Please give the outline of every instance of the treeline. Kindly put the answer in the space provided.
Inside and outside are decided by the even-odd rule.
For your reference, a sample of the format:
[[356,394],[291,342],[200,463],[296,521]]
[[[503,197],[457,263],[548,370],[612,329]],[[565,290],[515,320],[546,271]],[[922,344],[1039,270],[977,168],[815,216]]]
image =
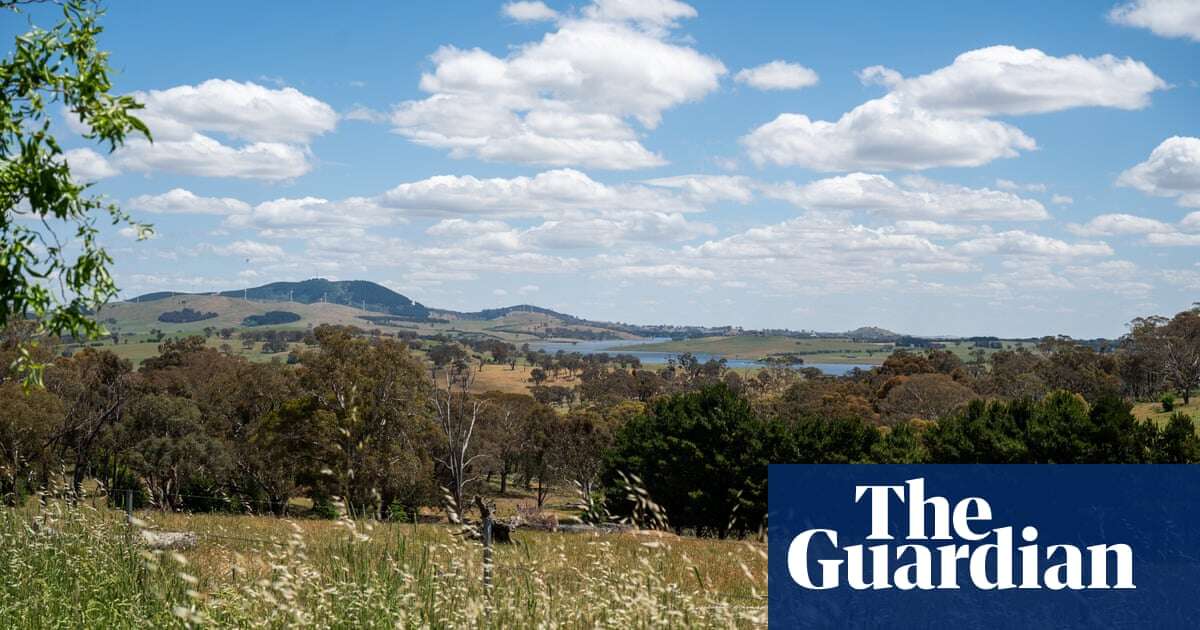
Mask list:
[[180,310],[163,312],[157,317],[158,321],[166,323],[188,323],[213,319],[219,316],[216,312],[202,312],[194,310],[189,307],[186,307]]
[[[351,328],[323,326],[310,331],[253,331],[267,342],[303,341],[294,362],[257,364],[207,345],[203,337],[167,340],[137,369],[104,349],[86,348],[69,357],[56,357],[52,343],[38,346],[47,363],[46,389],[26,392],[11,375],[0,382],[0,493],[8,504],[60,480],[76,487],[93,478],[109,488],[138,488],[138,502],[170,509],[286,511],[297,496],[312,499],[314,515],[329,515],[340,509],[383,518],[405,518],[421,507],[440,505],[446,487],[458,503],[491,481],[506,493],[518,486],[542,503],[553,489],[578,493],[587,517],[600,520],[646,508],[625,501],[634,474],[678,530],[719,537],[754,531],[763,523],[767,462],[1186,463],[1200,458],[1192,417],[1178,412],[1162,422],[1138,421],[1132,412],[1133,401],[1187,402],[1200,377],[1189,368],[1200,356],[1200,310],[1165,319],[1137,320],[1114,353],[1051,337],[1034,348],[973,353],[966,361],[946,350],[896,351],[877,368],[831,378],[812,368],[794,369],[780,362],[746,375],[684,354],[666,365],[649,369],[630,356],[540,352],[491,340],[404,340]],[[486,355],[530,362],[531,395],[472,392],[473,363]],[[29,340],[30,326],[9,326],[0,338],[0,360],[9,363]],[[409,349],[409,342],[423,347],[424,357]]]

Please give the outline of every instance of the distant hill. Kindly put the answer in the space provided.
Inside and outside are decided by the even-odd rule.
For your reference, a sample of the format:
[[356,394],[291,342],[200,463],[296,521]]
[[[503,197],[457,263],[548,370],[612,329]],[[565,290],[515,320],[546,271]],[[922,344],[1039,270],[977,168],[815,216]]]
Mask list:
[[558,319],[568,323],[584,322],[575,316],[565,314],[546,308],[524,304],[469,312],[464,312],[436,309],[432,309],[433,317],[441,316],[450,319],[477,320],[489,321],[503,318],[515,313],[532,313]]
[[870,326],[858,328],[844,333],[847,338],[871,341],[879,341],[883,342],[894,341],[900,337],[899,334],[886,329]]
[[[289,301],[305,304],[326,303],[346,305],[366,310],[384,313],[415,321],[429,320],[430,310],[423,305],[386,287],[370,281],[334,281],[317,278],[298,282],[276,282],[256,287],[196,295],[217,295],[225,297],[265,301]],[[157,292],[139,296],[132,301],[137,303],[155,301],[189,294],[176,292]]]

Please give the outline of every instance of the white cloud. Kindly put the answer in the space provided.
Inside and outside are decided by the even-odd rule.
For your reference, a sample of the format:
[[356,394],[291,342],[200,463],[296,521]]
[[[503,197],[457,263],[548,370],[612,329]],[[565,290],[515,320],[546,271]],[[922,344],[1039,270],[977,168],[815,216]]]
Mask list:
[[226,256],[234,256],[247,259],[253,262],[271,261],[281,259],[286,255],[280,246],[247,240],[241,240],[225,245],[211,247],[213,251],[219,255]]
[[233,148],[205,135],[197,133],[184,140],[157,140],[152,143],[138,139],[129,142],[115,153],[115,161],[124,170],[145,172],[162,170],[189,175],[211,177],[228,177],[274,181],[292,179],[310,171],[312,167],[307,150],[294,145],[270,142],[260,142]]
[[119,171],[113,164],[102,155],[89,148],[67,150],[63,154],[73,176],[84,182],[93,182],[118,175]]
[[1059,194],[1054,194],[1051,199],[1051,203],[1058,205],[1070,205],[1074,203],[1074,199],[1070,196]]
[[1183,229],[1191,231],[1200,231],[1200,211],[1189,213],[1189,214],[1182,219],[1179,224]]
[[701,203],[713,203],[726,200],[742,203],[749,203],[753,197],[754,182],[745,176],[702,175],[682,175],[648,180],[646,184],[680,190],[689,197]]
[[900,232],[925,236],[932,238],[948,239],[962,238],[974,234],[979,230],[969,226],[948,224],[927,220],[900,220],[895,223],[895,228]]
[[218,132],[233,138],[254,142],[277,142],[303,144],[317,136],[333,130],[338,116],[330,106],[293,88],[271,89],[252,83],[212,79],[195,86],[185,85],[167,89],[132,93],[133,97],[146,106],[138,115],[150,128],[156,140],[186,140],[196,131]]
[[1075,257],[1108,256],[1113,254],[1112,248],[1103,242],[1070,243],[1054,238],[1019,230],[1013,230],[981,236],[957,243],[953,249],[957,252],[968,255],[1004,255],[1046,258],[1070,259]]
[[1046,184],[1042,183],[1020,183],[1010,180],[1001,178],[997,178],[995,182],[996,187],[1003,190],[1014,191],[1041,192],[1046,192],[1047,188]]
[[921,169],[943,166],[973,167],[1038,148],[1034,140],[1012,125],[987,118],[996,115],[1033,114],[1087,106],[1138,109],[1147,106],[1151,92],[1168,86],[1141,62],[1105,55],[1088,59],[1077,55],[1054,57],[1035,49],[1022,50],[1009,46],[997,46],[965,52],[950,65],[925,75],[906,79],[896,71],[878,66],[865,69],[859,76],[866,82],[883,84],[891,90],[886,96],[861,104],[835,121],[812,120],[804,114],[785,113],[741,138],[743,144],[754,162],[801,166],[819,171]]
[[241,214],[250,212],[251,206],[245,202],[232,198],[200,197],[189,191],[179,187],[158,195],[141,195],[131,198],[127,204],[131,210],[160,214],[191,214],[224,215]]
[[785,166],[799,166],[819,171],[925,169],[943,166],[974,167],[1002,158],[1016,157],[1020,151],[1036,150],[1036,142],[1012,125],[992,120],[945,116],[909,106],[896,98],[889,96],[865,103],[848,112],[835,122],[812,120],[807,115],[786,113],[752,131],[741,140],[752,160],[761,165],[767,162]]
[[1127,214],[1114,213],[1098,215],[1082,225],[1070,224],[1067,228],[1074,234],[1081,236],[1141,235],[1156,233],[1166,233],[1174,231],[1171,226],[1159,220]]
[[389,208],[417,214],[442,215],[490,215],[498,217],[560,217],[571,211],[607,211],[696,212],[704,210],[698,203],[653,187],[632,185],[606,185],[592,179],[582,172],[570,169],[559,169],[540,173],[532,177],[496,178],[482,179],[471,176],[437,176],[396,186],[378,197],[378,203]]
[[663,280],[667,281],[678,280],[711,280],[717,277],[715,273],[706,269],[684,265],[667,263],[655,265],[633,265],[617,267],[604,274],[613,276],[637,279]]
[[228,228],[257,230],[261,236],[271,238],[302,238],[325,237],[339,239],[358,239],[364,237],[366,228],[391,224],[396,220],[392,212],[380,207],[371,198],[353,197],[336,202],[314,197],[298,198],[281,198],[261,203],[255,206],[247,213],[231,215],[225,219],[224,224]]
[[1010,46],[994,46],[966,52],[958,56],[952,64],[928,74],[902,80],[892,86],[893,92],[917,107],[942,113],[977,117],[1045,113],[1080,107],[1106,107],[1131,110],[1148,106],[1150,93],[1169,87],[1167,83],[1153,73],[1143,62],[1107,55],[1090,58],[1074,55],[1055,57],[1036,49],[1020,49]]
[[449,151],[452,157],[560,166],[579,165],[608,169],[630,169],[662,165],[666,160],[642,146],[630,119],[647,129],[656,128],[665,109],[700,99],[717,88],[725,69],[719,61],[665,38],[675,21],[696,14],[687,4],[660,0],[656,2],[600,2],[584,10],[582,17],[562,20],[555,31],[500,58],[480,49],[440,48],[432,57],[435,69],[421,77],[420,86],[430,97],[398,104],[391,116],[393,130],[416,143]]
[[593,4],[584,9],[584,15],[593,20],[622,23],[629,22],[641,29],[657,33],[676,27],[679,20],[693,18],[698,15],[693,7],[677,0],[594,0]]
[[540,291],[540,287],[536,285],[528,284],[529,285],[524,285],[518,289],[517,293],[523,296],[531,295]]
[[[148,126],[154,139],[153,143],[141,138],[132,139],[114,153],[109,162],[112,167],[125,171],[167,171],[196,176],[259,179],[274,181],[292,179],[310,171],[312,167],[307,143],[315,137],[333,130],[339,117],[330,106],[293,88],[270,89],[253,83],[213,79],[195,86],[185,85],[167,89],[134,92],[130,95],[146,106],[137,114]],[[65,113],[66,120],[76,131],[87,131],[72,114]],[[230,140],[246,142],[233,147],[209,134],[219,134]]]
[[1152,245],[1170,247],[1183,247],[1200,246],[1200,233],[1192,233],[1188,234],[1177,232],[1172,232],[1168,233],[1153,233],[1146,236],[1146,242]]
[[859,173],[852,173],[848,175],[823,179],[799,186],[790,184],[767,187],[768,196],[786,200],[800,208],[824,210],[865,210],[896,217],[965,220],[1043,220],[1049,217],[1043,205],[1035,200],[1023,198],[1011,193],[984,188],[974,189],[913,176],[901,179],[899,184],[882,175]]
[[1135,27],[1145,28],[1162,37],[1184,37],[1200,43],[1200,4],[1192,0],[1137,0],[1116,6],[1108,13],[1108,19],[1116,24]]
[[544,2],[538,1],[518,1],[506,3],[502,8],[503,14],[515,20],[523,22],[538,21],[552,21],[558,17],[558,12],[547,6]]
[[1154,149],[1147,160],[1123,172],[1117,179],[1117,185],[1132,187],[1144,193],[1157,196],[1177,198],[1178,205],[1189,207],[1200,207],[1200,138],[1176,136],[1165,140]]
[[781,60],[776,60],[759,66],[741,70],[734,77],[735,81],[747,84],[760,90],[790,90],[799,89],[815,85],[820,81],[816,72],[802,65]]

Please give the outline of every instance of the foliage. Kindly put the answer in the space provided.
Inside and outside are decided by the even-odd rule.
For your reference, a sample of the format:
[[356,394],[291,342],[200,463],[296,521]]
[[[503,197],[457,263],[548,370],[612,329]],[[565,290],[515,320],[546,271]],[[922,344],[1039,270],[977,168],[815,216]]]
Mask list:
[[180,310],[164,312],[157,316],[157,320],[166,323],[189,323],[211,319],[218,317],[218,313],[214,312],[200,312],[190,308],[186,307]]
[[[132,114],[142,106],[129,96],[112,96],[108,54],[98,49],[98,10],[87,0],[69,0],[61,4],[62,21],[47,31],[36,27],[15,39],[13,51],[0,62],[0,203],[3,213],[0,223],[0,324],[32,315],[49,335],[69,334],[78,338],[101,336],[104,328],[89,316],[118,292],[109,270],[114,260],[99,242],[98,220],[102,218],[114,224],[128,223],[142,239],[150,233],[150,227],[133,222],[119,207],[89,193],[89,185],[76,178],[52,129],[52,113],[62,108],[85,130],[82,137],[113,151],[135,133],[150,138],[149,129]],[[29,383],[41,383],[41,366],[26,351],[19,357]],[[19,9],[17,1],[0,1],[0,11]]]
[[242,325],[248,327],[275,325],[282,325],[296,322],[302,319],[300,315],[293,312],[273,310],[260,315],[250,315],[243,319]]
[[[613,485],[619,472],[633,473],[642,480],[648,493],[664,507],[673,527],[720,535],[757,530],[766,513],[766,467],[769,462],[793,461],[789,436],[782,422],[758,418],[748,402],[722,384],[660,399],[652,403],[647,413],[632,420],[617,432],[613,448],[606,463],[606,485]],[[739,519],[731,529],[729,520],[736,507]],[[622,513],[624,505],[613,505],[612,512]],[[616,503],[622,503],[622,497],[614,497]]]

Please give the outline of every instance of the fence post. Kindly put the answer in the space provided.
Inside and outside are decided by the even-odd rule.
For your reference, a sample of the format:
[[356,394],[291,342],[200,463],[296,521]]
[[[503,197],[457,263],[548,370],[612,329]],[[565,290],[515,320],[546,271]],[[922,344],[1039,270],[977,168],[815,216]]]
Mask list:
[[133,489],[125,489],[125,508],[127,524],[132,525],[133,499]]
[[486,594],[490,595],[492,591],[493,551],[492,547],[493,529],[493,519],[491,511],[478,495],[475,500],[481,514],[482,522],[483,566],[483,580]]

